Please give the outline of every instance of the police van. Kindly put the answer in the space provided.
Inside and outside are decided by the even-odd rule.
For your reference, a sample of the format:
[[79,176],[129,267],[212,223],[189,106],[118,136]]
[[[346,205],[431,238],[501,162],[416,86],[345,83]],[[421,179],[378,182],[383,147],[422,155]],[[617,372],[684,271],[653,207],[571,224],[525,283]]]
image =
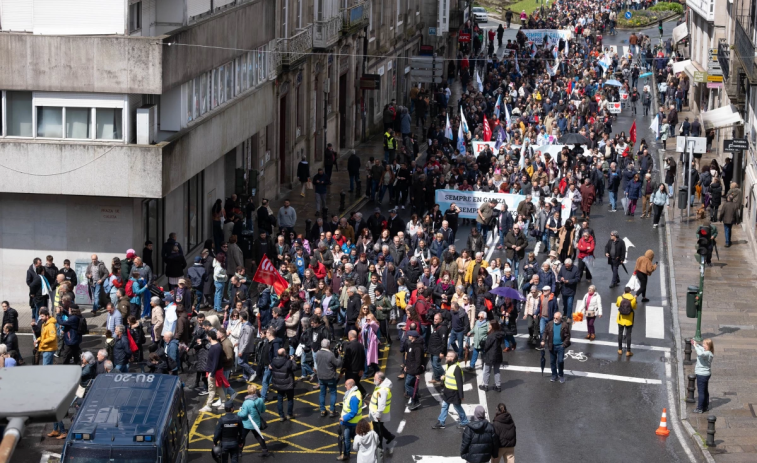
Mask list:
[[182,463],[187,461],[189,427],[186,409],[186,401],[180,379],[176,376],[153,374],[125,374],[102,374],[96,377],[83,399],[69,431],[61,457],[61,462],[72,463],[111,462],[146,463]]

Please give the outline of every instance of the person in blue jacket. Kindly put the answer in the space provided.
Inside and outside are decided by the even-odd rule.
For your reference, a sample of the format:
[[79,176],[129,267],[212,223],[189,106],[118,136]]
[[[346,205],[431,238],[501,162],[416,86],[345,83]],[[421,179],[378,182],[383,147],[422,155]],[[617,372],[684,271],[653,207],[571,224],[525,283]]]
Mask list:
[[138,270],[134,270],[130,278],[131,284],[131,290],[133,295],[130,299],[130,315],[132,315],[139,319],[141,313],[143,294],[148,287],[140,276],[140,272]]
[[269,455],[266,443],[260,432],[261,425],[263,421],[262,416],[266,410],[265,401],[260,397],[258,385],[250,384],[247,387],[247,394],[241,407],[237,414],[243,421],[243,425],[244,429],[242,435],[243,446],[248,434],[252,433],[262,449],[261,457],[266,457]]
[[639,174],[635,174],[630,182],[628,182],[625,188],[625,194],[629,201],[629,204],[625,215],[633,216],[635,211],[637,202],[641,194],[641,190],[642,184],[640,180]]
[[58,324],[62,329],[62,335],[64,343],[64,347],[59,359],[59,364],[68,364],[70,359],[74,359],[74,363],[80,363],[81,351],[80,346],[82,339],[80,332],[81,311],[75,307],[70,308],[67,318],[62,308],[58,307],[56,310],[56,320]]

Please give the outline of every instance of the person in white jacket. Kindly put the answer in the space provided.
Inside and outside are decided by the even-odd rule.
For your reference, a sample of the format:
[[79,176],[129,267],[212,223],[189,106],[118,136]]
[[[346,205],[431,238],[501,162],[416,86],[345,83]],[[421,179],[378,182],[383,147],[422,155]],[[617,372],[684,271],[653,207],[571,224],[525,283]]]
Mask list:
[[357,453],[357,463],[377,463],[376,451],[379,442],[379,438],[376,432],[371,429],[371,424],[367,419],[363,418],[357,423],[356,432],[353,443],[353,448]]
[[588,289],[588,293],[583,297],[583,304],[581,304],[580,311],[583,312],[587,322],[588,332],[586,339],[593,341],[595,338],[595,332],[594,325],[596,318],[602,318],[602,303],[600,294],[596,290],[596,286],[590,285]]

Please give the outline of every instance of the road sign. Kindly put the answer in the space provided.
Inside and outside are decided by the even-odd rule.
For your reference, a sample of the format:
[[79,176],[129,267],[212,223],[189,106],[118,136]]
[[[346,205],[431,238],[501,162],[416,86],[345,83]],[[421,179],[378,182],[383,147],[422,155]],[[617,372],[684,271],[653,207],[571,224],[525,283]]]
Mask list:
[[423,69],[443,69],[443,60],[439,58],[440,59],[434,59],[434,57],[421,57],[418,56],[410,58],[410,65],[412,70]]
[[723,82],[723,77],[721,72],[721,75],[710,75],[708,74],[707,78],[707,82]]
[[627,19],[631,19],[632,17],[632,13],[629,11],[628,10],[625,14],[625,18]]
[[443,77],[443,70],[438,68],[436,69],[411,69],[411,75],[415,77]]
[[676,136],[676,152],[687,152],[687,143],[693,143],[693,152],[699,154],[704,154],[706,151],[706,137],[692,137]]
[[609,102],[607,107],[610,113],[615,114],[617,114],[621,112],[621,103],[619,102]]
[[707,82],[707,76],[708,76],[707,72],[701,71],[695,71],[694,74],[694,82],[697,83],[702,83]]
[[360,88],[368,90],[376,90],[380,89],[381,76],[377,74],[364,74],[360,79]]
[[748,139],[744,138],[738,139],[728,139],[724,140],[724,150],[729,152],[744,151],[749,149]]
[[435,27],[429,27],[428,30],[428,35],[431,36],[436,36],[437,34],[437,28]]

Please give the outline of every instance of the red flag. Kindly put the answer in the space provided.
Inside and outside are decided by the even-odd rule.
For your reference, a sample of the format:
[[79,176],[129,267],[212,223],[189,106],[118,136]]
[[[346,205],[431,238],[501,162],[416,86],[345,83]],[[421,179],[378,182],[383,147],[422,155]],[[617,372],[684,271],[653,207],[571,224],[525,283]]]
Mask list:
[[485,142],[491,141],[492,133],[491,127],[490,126],[486,118],[486,116],[484,116],[483,121],[483,138]]
[[636,142],[637,137],[637,133],[636,122],[634,121],[630,130],[630,139],[633,144],[637,143]]
[[274,291],[279,295],[288,288],[289,284],[280,274],[275,268],[267,256],[263,255],[261,261],[253,278],[253,281],[273,286]]

